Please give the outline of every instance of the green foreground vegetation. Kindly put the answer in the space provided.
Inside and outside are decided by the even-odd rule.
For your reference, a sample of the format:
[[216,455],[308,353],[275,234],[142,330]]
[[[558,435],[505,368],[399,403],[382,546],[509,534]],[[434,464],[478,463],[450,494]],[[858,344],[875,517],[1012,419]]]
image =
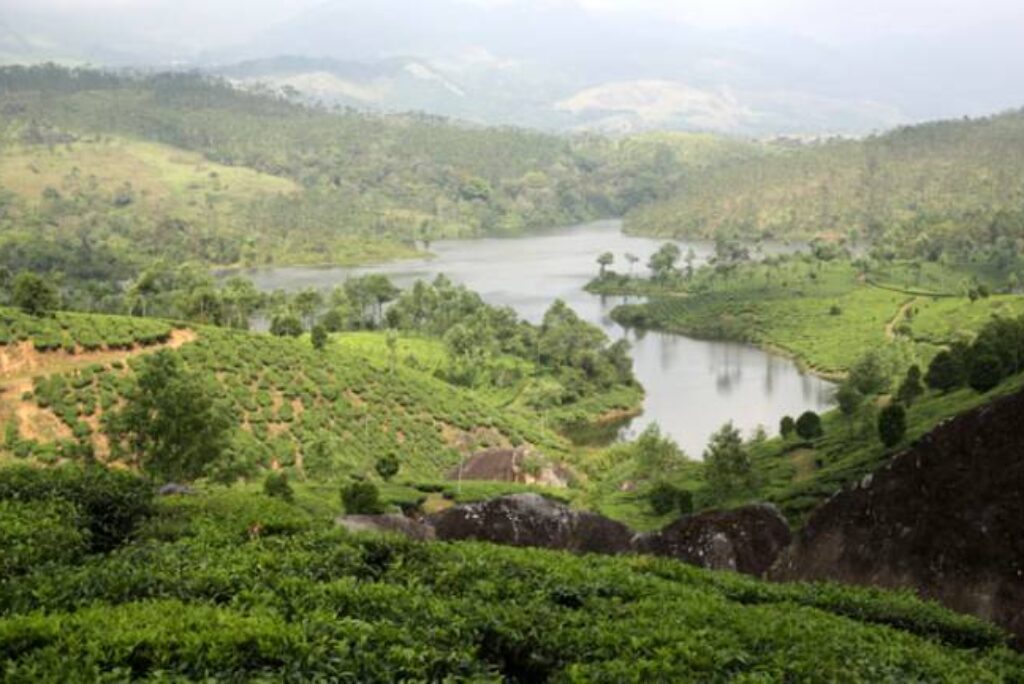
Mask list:
[[336,529],[317,510],[260,494],[219,488],[153,502],[151,485],[123,472],[60,470],[0,469],[0,534],[4,581],[0,586],[0,655],[5,681],[137,680],[164,681],[179,679],[388,681],[403,680],[541,681],[740,680],[925,681],[1001,682],[1024,677],[1024,661],[1005,646],[1004,637],[993,627],[901,594],[825,585],[774,585],[645,557],[608,558],[465,543],[416,544],[401,539],[351,535]]

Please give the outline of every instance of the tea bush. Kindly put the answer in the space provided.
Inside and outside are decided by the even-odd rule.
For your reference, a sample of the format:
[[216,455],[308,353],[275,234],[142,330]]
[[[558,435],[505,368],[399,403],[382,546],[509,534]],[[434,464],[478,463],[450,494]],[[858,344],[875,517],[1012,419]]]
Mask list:
[[[666,559],[588,556],[469,543],[415,543],[398,537],[355,536],[303,515],[296,506],[258,494],[221,490],[162,502],[135,542],[106,555],[44,566],[0,584],[0,662],[6,681],[156,679],[393,681],[397,680],[626,681],[648,678],[658,681],[1019,681],[1024,674],[1024,659],[1005,648],[1003,635],[994,627],[903,595],[826,585],[771,585],[730,573],[712,573]],[[273,530],[273,519],[292,522]],[[253,520],[264,523],[253,533]]]
[[81,468],[71,466],[47,469],[20,466],[0,469],[0,502],[57,502],[72,505],[82,517],[82,523],[88,531],[89,548],[93,551],[107,551],[125,542],[137,527],[152,511],[153,487],[149,482],[130,473],[97,467]]

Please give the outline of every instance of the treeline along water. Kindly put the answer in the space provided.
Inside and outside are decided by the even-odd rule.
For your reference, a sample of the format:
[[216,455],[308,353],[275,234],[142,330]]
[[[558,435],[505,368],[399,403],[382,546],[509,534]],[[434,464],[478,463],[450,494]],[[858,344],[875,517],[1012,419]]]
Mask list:
[[[440,241],[429,245],[434,258],[358,268],[307,268],[297,267],[262,269],[247,274],[260,289],[293,291],[310,287],[329,289],[356,275],[381,272],[403,287],[419,279],[431,279],[440,273],[478,292],[491,304],[511,306],[527,319],[538,323],[554,299],[562,298],[584,318],[602,327],[613,340],[626,335],[631,343],[636,375],[647,391],[643,415],[630,422],[622,434],[633,435],[655,421],[691,455],[699,458],[710,434],[729,419],[747,434],[762,425],[773,435],[782,416],[829,406],[832,385],[801,370],[793,361],[744,344],[696,340],[679,335],[628,331],[611,321],[608,314],[623,298],[591,296],[582,287],[597,274],[597,256],[609,250],[617,258],[612,268],[626,273],[630,268],[626,253],[639,257],[633,268],[639,273],[662,240],[622,235],[620,221],[601,221],[528,237]],[[711,253],[711,245],[704,243],[681,244],[684,255],[691,246],[702,262]]]

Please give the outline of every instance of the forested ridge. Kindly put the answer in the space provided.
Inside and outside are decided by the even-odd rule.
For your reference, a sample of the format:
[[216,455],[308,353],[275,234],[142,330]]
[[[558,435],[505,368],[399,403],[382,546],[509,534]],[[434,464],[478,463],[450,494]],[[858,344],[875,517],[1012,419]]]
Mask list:
[[[39,166],[51,159],[51,180],[39,187],[3,181],[3,229],[8,251],[45,252],[30,235],[9,236],[25,224],[64,243],[86,242],[81,252],[103,251],[103,260],[127,265],[158,256],[216,264],[355,263],[410,254],[436,238],[457,236],[508,235],[623,213],[629,208],[660,196],[689,169],[702,167],[720,156],[745,157],[755,153],[753,145],[702,136],[655,135],[618,141],[589,136],[559,137],[512,128],[481,128],[419,114],[384,116],[303,106],[267,92],[241,91],[222,81],[190,73],[123,74],[42,66],[0,68],[3,156],[10,176],[40,176]],[[162,177],[174,192],[158,208],[150,201],[158,191],[145,186],[145,174],[177,162],[179,166]],[[72,272],[80,255],[36,259],[38,265]],[[201,160],[188,160],[195,177],[186,179],[175,149],[199,153]],[[152,160],[153,150],[133,147],[134,140],[165,145],[163,159]],[[244,178],[227,178],[232,172],[250,171]],[[106,173],[112,183],[95,182]]]
[[777,144],[756,158],[718,165],[676,187],[674,197],[636,210],[627,221],[631,231],[669,236],[710,237],[718,235],[747,238],[808,239],[817,236],[869,241],[903,255],[933,260],[943,257],[960,261],[977,252],[1018,250],[1024,235],[1024,176],[1021,172],[1024,155],[1024,111],[1018,110],[984,118],[943,121],[904,127],[860,140],[838,139],[806,143]]

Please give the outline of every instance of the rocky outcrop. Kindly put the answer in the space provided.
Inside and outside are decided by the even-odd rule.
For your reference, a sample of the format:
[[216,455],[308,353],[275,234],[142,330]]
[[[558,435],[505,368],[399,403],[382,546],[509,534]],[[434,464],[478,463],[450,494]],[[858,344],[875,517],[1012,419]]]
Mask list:
[[353,533],[362,533],[369,532],[376,533],[399,534],[417,541],[429,541],[435,538],[434,528],[429,525],[402,515],[348,515],[337,517],[335,523]]
[[1024,645],[1024,392],[994,402],[944,423],[874,474],[832,498],[813,514],[792,547],[780,559],[769,575],[778,580],[828,580],[892,588],[910,588],[953,609],[989,619],[1012,631]]
[[532,452],[526,447],[515,448],[490,448],[475,453],[447,474],[447,479],[452,480],[467,480],[512,482],[543,485],[548,487],[565,488],[572,479],[572,472],[563,466],[534,460]]
[[711,512],[685,517],[656,533],[639,535],[625,525],[594,513],[574,511],[568,507],[535,494],[520,494],[452,508],[433,517],[431,521],[440,540],[477,540],[508,545],[558,549],[584,553],[618,554],[636,552],[669,557],[710,569],[726,569],[760,576],[772,565],[779,553],[791,540],[789,526],[776,508],[766,505],[750,506],[729,511]]
[[440,540],[476,540],[515,546],[525,546],[565,550],[583,553],[619,554],[631,551],[634,534],[627,526],[596,514],[574,511],[568,507],[536,494],[516,494],[478,503],[456,506],[434,516],[431,521]]
[[683,562],[715,570],[731,570],[750,575],[761,576],[771,567],[780,554],[790,543],[792,538],[788,524],[779,510],[772,505],[762,504],[723,511],[711,511],[684,517],[655,533],[644,535],[637,540],[637,550],[644,553],[675,558]]

